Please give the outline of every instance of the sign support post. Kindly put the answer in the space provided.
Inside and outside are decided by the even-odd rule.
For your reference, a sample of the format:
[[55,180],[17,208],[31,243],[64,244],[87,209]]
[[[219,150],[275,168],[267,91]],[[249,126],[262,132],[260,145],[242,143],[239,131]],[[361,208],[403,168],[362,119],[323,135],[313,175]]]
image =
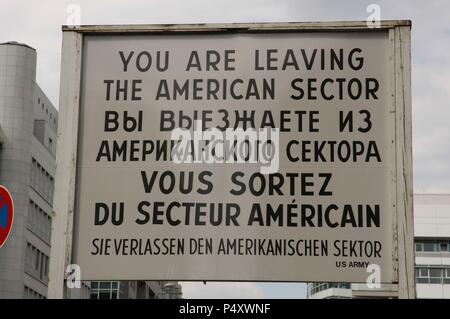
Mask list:
[[51,252],[49,272],[48,297],[52,299],[64,298],[65,292],[66,267],[71,263],[72,239],[75,187],[77,151],[78,122],[81,64],[82,34],[74,32],[63,32],[63,41],[61,70],[60,103],[58,122],[58,137],[56,159],[56,166],[53,209],[52,223]]
[[396,124],[397,145],[397,157],[396,161],[397,165],[397,215],[398,225],[397,229],[398,253],[398,280],[399,298],[416,298],[415,286],[414,257],[414,244],[412,238],[414,237],[413,202],[412,152],[412,134],[411,129],[412,125],[411,102],[411,86],[410,27],[403,26],[393,30],[395,39],[395,55],[394,59],[395,63],[395,96],[396,114],[397,118],[396,123],[404,123],[400,126]]

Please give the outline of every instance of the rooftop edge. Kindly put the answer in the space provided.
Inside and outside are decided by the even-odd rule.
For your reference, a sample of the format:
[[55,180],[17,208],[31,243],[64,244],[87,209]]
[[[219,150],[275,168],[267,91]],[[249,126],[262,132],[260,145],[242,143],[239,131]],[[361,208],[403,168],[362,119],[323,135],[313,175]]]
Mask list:
[[35,51],[36,51],[35,48],[32,47],[26,44],[17,42],[18,41],[9,41],[1,43],[0,44],[1,45],[13,45],[26,47]]

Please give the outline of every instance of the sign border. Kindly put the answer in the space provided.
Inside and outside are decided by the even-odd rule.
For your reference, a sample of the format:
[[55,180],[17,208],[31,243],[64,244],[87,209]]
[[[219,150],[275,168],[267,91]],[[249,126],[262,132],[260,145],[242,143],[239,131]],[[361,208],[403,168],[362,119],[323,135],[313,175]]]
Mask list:
[[393,234],[393,281],[391,286],[381,288],[388,295],[401,298],[415,298],[414,250],[413,233],[413,207],[411,105],[411,35],[411,20],[389,20],[380,22],[379,26],[373,27],[366,21],[255,23],[205,24],[105,25],[62,26],[63,36],[61,64],[58,136],[56,158],[55,188],[53,210],[48,298],[62,298],[66,295],[65,291],[66,269],[71,263],[74,214],[76,172],[80,96],[83,35],[158,34],[240,33],[269,32],[339,32],[346,31],[369,32],[387,30],[389,34],[390,84],[392,105],[389,112],[395,113],[395,122],[393,126],[395,137],[391,145],[395,159],[391,172],[392,189],[396,190],[392,200],[394,216],[392,216]]

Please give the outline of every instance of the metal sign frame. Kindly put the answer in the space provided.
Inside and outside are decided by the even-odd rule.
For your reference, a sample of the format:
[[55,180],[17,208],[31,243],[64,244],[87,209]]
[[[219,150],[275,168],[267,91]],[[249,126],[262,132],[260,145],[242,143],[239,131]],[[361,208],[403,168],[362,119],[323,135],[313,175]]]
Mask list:
[[350,31],[367,32],[383,30],[388,31],[389,37],[390,84],[392,105],[389,105],[389,111],[395,114],[395,123],[390,123],[395,131],[395,138],[390,146],[395,157],[390,159],[395,163],[391,172],[393,187],[396,191],[392,204],[392,209],[395,214],[392,221],[393,233],[393,283],[388,289],[390,295],[402,298],[415,298],[414,252],[413,237],[413,195],[412,184],[411,79],[410,35],[411,21],[382,21],[376,29],[364,21],[342,22],[277,23],[225,24],[138,25],[124,25],[62,26],[63,35],[57,148],[56,159],[55,190],[54,194],[49,282],[48,298],[63,298],[67,275],[66,267],[71,264],[74,212],[80,94],[83,39],[84,35],[152,34],[179,34],[281,32],[329,32]]

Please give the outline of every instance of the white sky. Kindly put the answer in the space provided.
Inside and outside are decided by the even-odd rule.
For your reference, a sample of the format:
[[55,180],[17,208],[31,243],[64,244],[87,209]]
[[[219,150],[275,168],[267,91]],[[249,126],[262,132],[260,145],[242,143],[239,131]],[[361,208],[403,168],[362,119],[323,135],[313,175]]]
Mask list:
[[[304,1],[300,0],[191,0],[83,0],[77,1],[55,0],[1,0],[0,20],[3,26],[0,30],[0,42],[15,41],[26,43],[37,49],[38,59],[37,82],[57,107],[58,99],[61,44],[61,25],[68,23],[68,4],[78,4],[81,9],[81,24],[195,23],[262,22],[341,20],[366,20],[368,15],[365,8],[372,3],[380,5],[382,19],[409,19],[413,20],[412,45],[414,180],[415,192],[450,192],[450,14],[450,0],[399,0],[395,1],[329,0]],[[184,297],[258,298],[269,297],[300,298],[305,296],[305,284],[209,283],[190,283],[183,285]]]

